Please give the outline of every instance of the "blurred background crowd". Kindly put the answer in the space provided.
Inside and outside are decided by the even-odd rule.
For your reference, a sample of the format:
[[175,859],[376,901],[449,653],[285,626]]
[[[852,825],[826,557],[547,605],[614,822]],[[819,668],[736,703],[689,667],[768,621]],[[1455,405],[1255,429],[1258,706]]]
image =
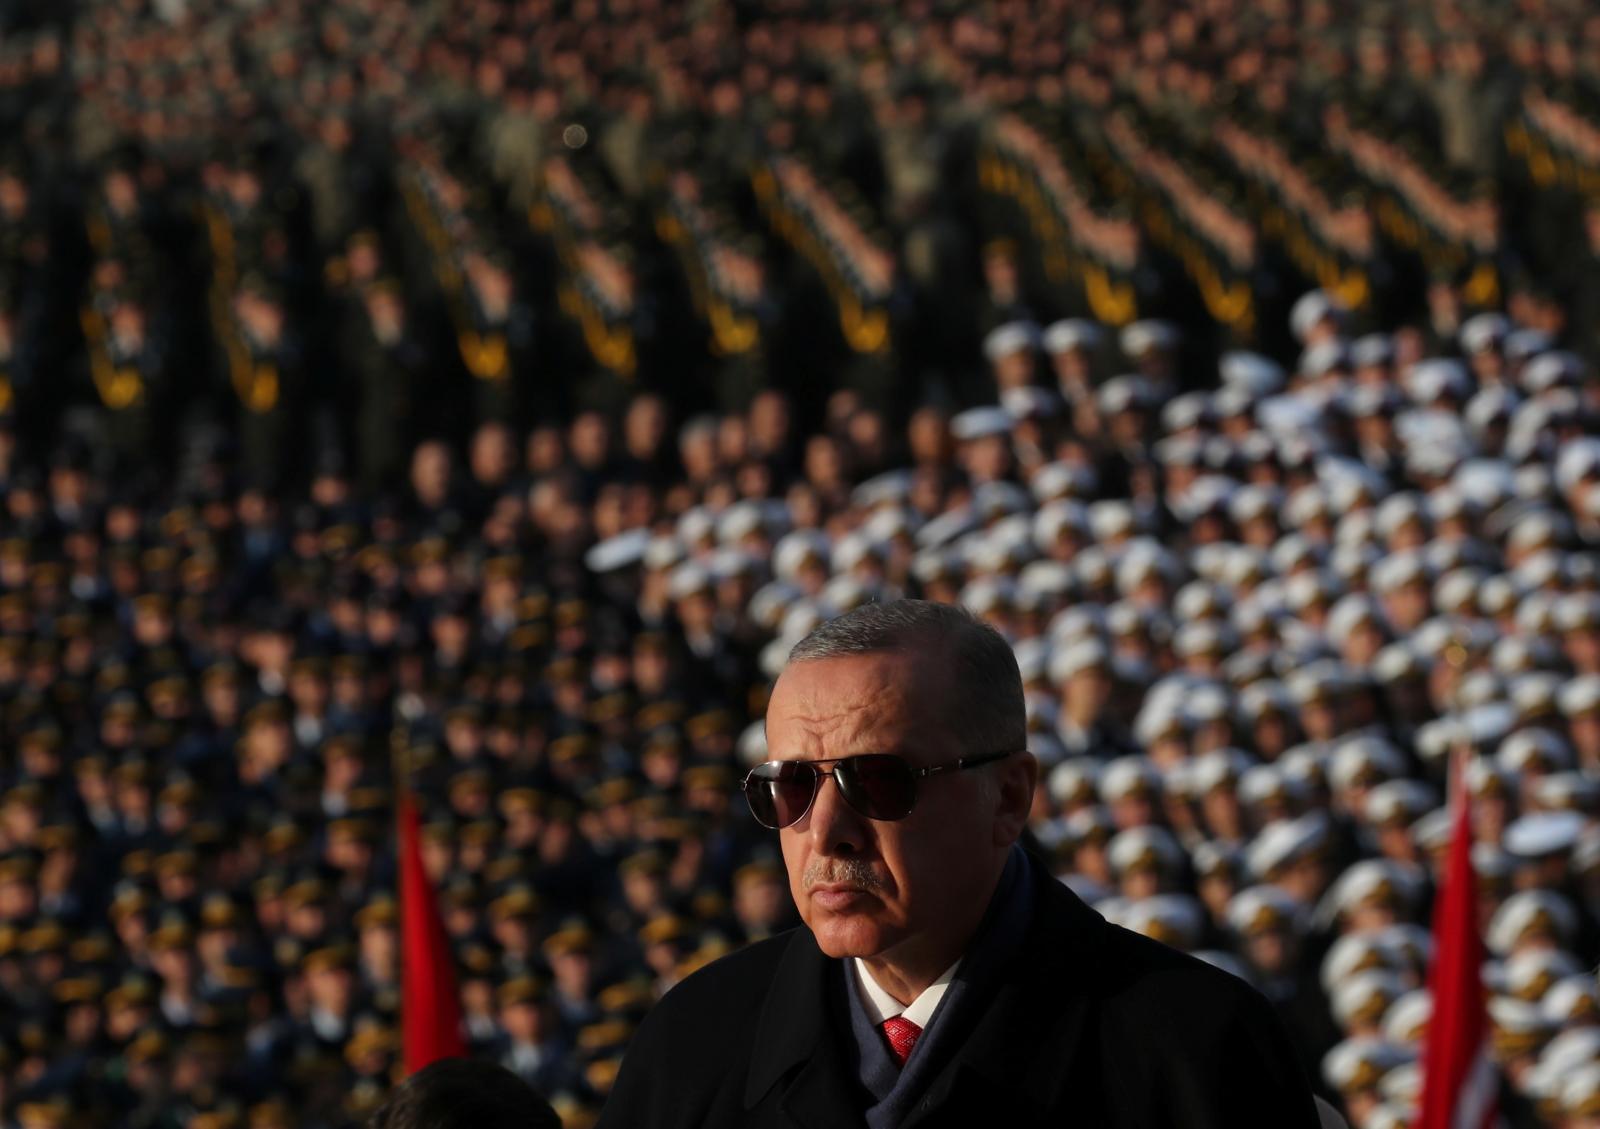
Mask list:
[[392,788],[404,772],[424,802],[425,863],[441,889],[471,1042],[552,1095],[570,1127],[593,1121],[638,1019],[671,984],[718,954],[796,923],[774,838],[749,819],[737,783],[766,754],[760,722],[770,681],[810,626],[861,601],[911,595],[966,604],[1014,641],[1043,779],[1029,845],[1102,914],[1249,978],[1277,1004],[1316,1086],[1362,1129],[1409,1126],[1430,1002],[1423,988],[1448,759],[1467,756],[1501,1105],[1514,1129],[1600,1127],[1600,384],[1600,13],[1565,1],[1328,4],[1324,0],[851,4],[547,0],[0,0],[0,1124],[9,1129],[335,1129],[359,1123],[393,1083],[398,1049]]

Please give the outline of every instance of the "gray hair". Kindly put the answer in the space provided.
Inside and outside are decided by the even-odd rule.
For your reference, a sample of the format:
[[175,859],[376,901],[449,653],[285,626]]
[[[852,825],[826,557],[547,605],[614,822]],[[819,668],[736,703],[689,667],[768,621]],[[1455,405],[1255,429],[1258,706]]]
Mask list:
[[953,698],[945,704],[954,730],[967,755],[1019,750],[1026,746],[1026,712],[1020,671],[1012,647],[998,631],[963,607],[921,600],[903,599],[885,603],[866,603],[815,628],[791,649],[788,662],[795,663],[932,646],[942,649],[941,661],[947,662],[955,686]]

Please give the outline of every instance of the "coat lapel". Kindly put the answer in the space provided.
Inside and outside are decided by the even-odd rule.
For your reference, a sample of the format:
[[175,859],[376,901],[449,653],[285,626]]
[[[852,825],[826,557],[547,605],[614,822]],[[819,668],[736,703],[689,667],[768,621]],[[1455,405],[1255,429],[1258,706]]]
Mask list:
[[1086,1058],[1094,1058],[1094,1050],[1082,1046],[1097,996],[1091,979],[1107,927],[1104,920],[1041,869],[1035,868],[1034,916],[1020,952],[973,1023],[972,1031],[901,1127],[912,1129],[930,1115],[952,1107],[1012,1111],[1010,1124],[1044,1123],[1046,1112],[1071,1106],[1089,1112],[1099,1103],[1088,1090],[1098,1087],[1097,1071],[1084,1069]]
[[833,1129],[863,1122],[860,1086],[848,1074],[839,1046],[840,1038],[832,1012],[837,988],[832,963],[817,947],[811,933],[803,928],[794,931],[769,989],[755,1033],[744,1097],[746,1109],[752,1111],[764,1103],[776,1102],[790,1121],[803,1129]]

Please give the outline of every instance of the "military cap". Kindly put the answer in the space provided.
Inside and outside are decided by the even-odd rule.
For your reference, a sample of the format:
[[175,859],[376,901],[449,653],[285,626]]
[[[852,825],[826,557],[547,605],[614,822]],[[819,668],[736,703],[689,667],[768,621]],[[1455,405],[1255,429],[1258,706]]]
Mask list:
[[573,733],[557,738],[549,743],[548,754],[553,762],[568,763],[592,756],[595,751],[595,743],[592,737],[583,733]]
[[68,948],[69,959],[80,967],[84,967],[108,964],[114,960],[117,952],[117,946],[106,932],[96,930],[79,936],[72,940]]
[[1311,813],[1295,819],[1274,821],[1262,830],[1247,849],[1247,861],[1253,874],[1262,879],[1269,879],[1287,865],[1321,849],[1326,844],[1327,830],[1320,813]]
[[1496,955],[1507,956],[1521,943],[1531,938],[1543,940],[1547,945],[1563,949],[1575,936],[1577,921],[1573,908],[1558,894],[1545,890],[1525,890],[1509,896],[1491,919],[1485,934],[1486,946]]
[[165,1059],[170,1051],[170,1044],[166,1035],[157,1030],[145,1029],[131,1041],[126,1052],[126,1056],[130,1062],[151,1062]]
[[682,702],[668,699],[652,702],[640,707],[635,716],[635,725],[638,730],[649,734],[674,725],[683,719],[685,710]]
[[66,1129],[72,1123],[73,1109],[66,1099],[57,1097],[43,1100],[21,1102],[16,1109],[16,1122],[19,1129]]
[[1406,769],[1404,758],[1390,742],[1378,737],[1359,737],[1344,741],[1335,750],[1328,772],[1329,785],[1342,792],[1363,785],[1372,785],[1404,776]]
[[328,839],[333,840],[356,840],[362,843],[371,843],[378,838],[378,830],[370,819],[360,816],[346,816],[328,821]]
[[1066,820],[1063,830],[1062,844],[1070,849],[1091,844],[1106,844],[1117,832],[1117,828],[1109,813],[1102,807],[1086,807],[1074,813]]
[[320,972],[352,969],[355,959],[355,953],[352,947],[345,943],[333,942],[309,950],[302,955],[298,964],[303,972]]
[[1120,832],[1111,840],[1108,849],[1111,866],[1118,874],[1153,869],[1171,874],[1181,865],[1183,854],[1182,849],[1170,833],[1159,827],[1151,826],[1139,826]]
[[171,874],[192,876],[198,871],[199,861],[197,854],[190,848],[178,848],[159,855],[153,861],[151,869],[158,878]]
[[287,886],[283,891],[283,896],[286,906],[292,908],[323,901],[328,895],[327,885],[320,879],[313,875],[300,879]]
[[130,914],[142,913],[150,907],[151,901],[149,894],[139,886],[131,884],[118,885],[113,895],[108,911],[108,915],[113,923]]
[[1494,996],[1489,1000],[1488,1007],[1493,1041],[1497,1054],[1505,1056],[1517,1056],[1537,1053],[1552,1033],[1552,1028],[1535,1004],[1508,996]]
[[1350,347],[1350,361],[1355,368],[1368,368],[1386,365],[1393,359],[1393,346],[1389,337],[1381,333],[1369,333],[1354,340]]
[[1600,1117],[1600,1062],[1588,1061],[1574,1067],[1555,1083],[1559,1100],[1559,1112],[1575,1120]]
[[438,535],[425,535],[417,539],[412,545],[409,552],[409,559],[413,564],[436,563],[444,561],[450,555],[450,546],[447,539]]
[[242,916],[240,909],[226,894],[216,893],[206,897],[202,903],[199,919],[201,929],[227,929],[236,928],[241,924]]
[[1121,916],[1120,923],[1123,927],[1177,949],[1190,952],[1198,944],[1204,930],[1205,914],[1198,901],[1185,895],[1168,894],[1143,898],[1129,905]]
[[458,770],[449,778],[448,791],[453,796],[459,792],[472,791],[488,791],[492,783],[490,775],[486,769],[474,767],[469,767]]
[[1073,318],[1056,321],[1044,330],[1042,337],[1043,348],[1052,355],[1078,350],[1092,351],[1099,346],[1103,337],[1103,331],[1098,323],[1083,318]]
[[1396,1045],[1416,1047],[1420,1046],[1432,1013],[1432,999],[1428,989],[1415,989],[1401,995],[1391,1003],[1383,1018],[1382,1037]]
[[1580,1022],[1588,1027],[1600,1042],[1600,1025],[1595,1024],[1600,1018],[1600,991],[1591,975],[1584,973],[1563,978],[1548,986],[1541,996],[1540,1005],[1547,1019],[1556,1026],[1564,1027]]
[[1344,872],[1325,895],[1324,916],[1331,917],[1367,905],[1381,905],[1401,912],[1412,906],[1420,894],[1420,877],[1394,861],[1386,859],[1367,859],[1354,864]]
[[122,870],[124,875],[131,878],[142,878],[150,876],[155,857],[154,852],[148,848],[136,848],[128,851],[123,857]]
[[285,816],[274,821],[268,828],[263,836],[263,845],[270,854],[281,854],[292,850],[303,842],[305,837],[303,829],[290,817]]
[[531,888],[524,886],[517,886],[491,901],[488,907],[489,920],[496,922],[509,919],[524,919],[536,917],[540,911],[539,900]]
[[717,791],[730,791],[735,782],[732,771],[728,766],[720,764],[697,764],[686,768],[682,775],[682,785],[685,790],[706,789]]
[[1154,796],[1160,793],[1160,778],[1147,758],[1136,756],[1125,756],[1109,762],[1100,774],[1100,797],[1105,803],[1131,796]]
[[150,934],[148,944],[151,951],[160,951],[183,950],[191,948],[194,942],[194,932],[190,925],[180,917],[170,917],[163,920],[162,924]]
[[1458,337],[1463,352],[1469,356],[1499,348],[1511,328],[1511,322],[1503,315],[1492,311],[1473,315],[1461,324]]
[[655,994],[648,981],[636,977],[609,985],[597,994],[596,1001],[602,1012],[611,1017],[640,1017],[655,1003]]
[[591,789],[586,797],[593,808],[600,808],[630,803],[637,796],[638,788],[634,781],[626,777],[613,777],[601,782]]
[[293,1129],[297,1122],[291,1106],[284,1098],[270,1098],[250,1106],[247,1112],[247,1124],[250,1129]]
[[1323,290],[1312,290],[1295,301],[1290,312],[1290,327],[1293,334],[1302,344],[1306,342],[1317,325],[1329,319],[1337,325],[1343,321],[1345,311],[1339,300]]
[[546,1001],[547,993],[543,984],[533,976],[521,976],[510,979],[496,989],[495,996],[497,1007],[504,1008],[520,1005],[539,1005]]
[[690,938],[688,924],[680,917],[674,914],[667,913],[655,916],[640,929],[638,935],[640,943],[646,946],[680,943]]
[[378,1023],[369,1022],[360,1024],[347,1042],[345,1048],[345,1060],[353,1065],[372,1054],[393,1054],[399,1050],[399,1037],[393,1029]]
[[564,954],[592,951],[595,943],[595,934],[589,925],[580,919],[569,919],[564,921],[545,938],[542,947],[547,957]]
[[1577,812],[1592,811],[1600,794],[1600,784],[1588,775],[1577,772],[1561,772],[1544,775],[1531,783],[1531,798],[1534,803],[1548,812],[1570,811]]
[[146,979],[136,976],[128,976],[107,992],[104,998],[105,1007],[109,1010],[154,1006],[157,997],[154,986]]
[[584,1057],[593,1059],[605,1054],[621,1050],[632,1036],[634,1025],[623,1020],[609,1019],[586,1026],[579,1030],[577,1038],[577,1049]]
[[104,986],[99,977],[90,973],[60,979],[51,986],[51,995],[56,1002],[63,1005],[88,1004],[99,1004],[102,1000]]
[[1580,975],[1583,970],[1572,956],[1561,950],[1524,950],[1511,956],[1504,964],[1504,988],[1512,996],[1535,1003],[1540,1003],[1549,989],[1561,980]]
[[1508,854],[1525,859],[1536,859],[1569,853],[1575,846],[1587,822],[1580,813],[1569,811],[1541,811],[1525,815],[1512,822],[1505,830],[1503,845]]
[[983,343],[985,357],[992,362],[1016,353],[1037,351],[1040,344],[1040,331],[1034,323],[1026,321],[1011,321],[998,326],[987,334]]
[[1436,800],[1433,790],[1420,781],[1408,779],[1395,779],[1375,786],[1368,794],[1364,810],[1366,822],[1374,826],[1398,825],[1409,826],[1419,817],[1434,808]]
[[389,895],[378,895],[354,914],[353,923],[358,930],[373,928],[394,927],[398,922],[398,903]]
[[288,716],[287,709],[282,699],[270,698],[258,703],[245,712],[242,721],[243,727],[247,730],[260,725],[286,723]]
[[0,882],[15,882],[32,883],[37,872],[37,862],[30,854],[22,852],[12,852],[0,858]]
[[241,676],[239,668],[232,660],[219,660],[208,665],[203,669],[200,676],[202,684],[208,686],[215,684],[230,683],[237,683]]
[[1377,1090],[1384,1076],[1390,1071],[1415,1059],[1415,1051],[1375,1037],[1359,1037],[1341,1042],[1324,1056],[1322,1066],[1324,1077],[1333,1088],[1343,1094]]
[[1347,1031],[1358,1024],[1377,1024],[1394,1001],[1404,994],[1405,986],[1400,977],[1393,972],[1382,970],[1371,970],[1359,973],[1340,983],[1333,992],[1331,1006],[1336,1022]]
[[1243,937],[1250,937],[1264,932],[1280,930],[1299,932],[1305,927],[1307,917],[1304,907],[1291,896],[1275,887],[1265,886],[1253,886],[1239,892],[1228,903],[1226,917],[1229,927]]
[[1153,319],[1144,319],[1130,323],[1119,332],[1118,345],[1124,355],[1131,358],[1139,358],[1152,351],[1170,352],[1179,345],[1181,335],[1174,323]]

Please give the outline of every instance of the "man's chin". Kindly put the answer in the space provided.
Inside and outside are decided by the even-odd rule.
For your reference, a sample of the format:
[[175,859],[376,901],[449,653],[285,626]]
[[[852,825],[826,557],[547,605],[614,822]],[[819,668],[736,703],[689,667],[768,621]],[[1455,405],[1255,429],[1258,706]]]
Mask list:
[[837,959],[849,957],[871,957],[883,951],[890,944],[878,924],[862,913],[839,913],[813,912],[807,922],[821,951],[828,956]]

